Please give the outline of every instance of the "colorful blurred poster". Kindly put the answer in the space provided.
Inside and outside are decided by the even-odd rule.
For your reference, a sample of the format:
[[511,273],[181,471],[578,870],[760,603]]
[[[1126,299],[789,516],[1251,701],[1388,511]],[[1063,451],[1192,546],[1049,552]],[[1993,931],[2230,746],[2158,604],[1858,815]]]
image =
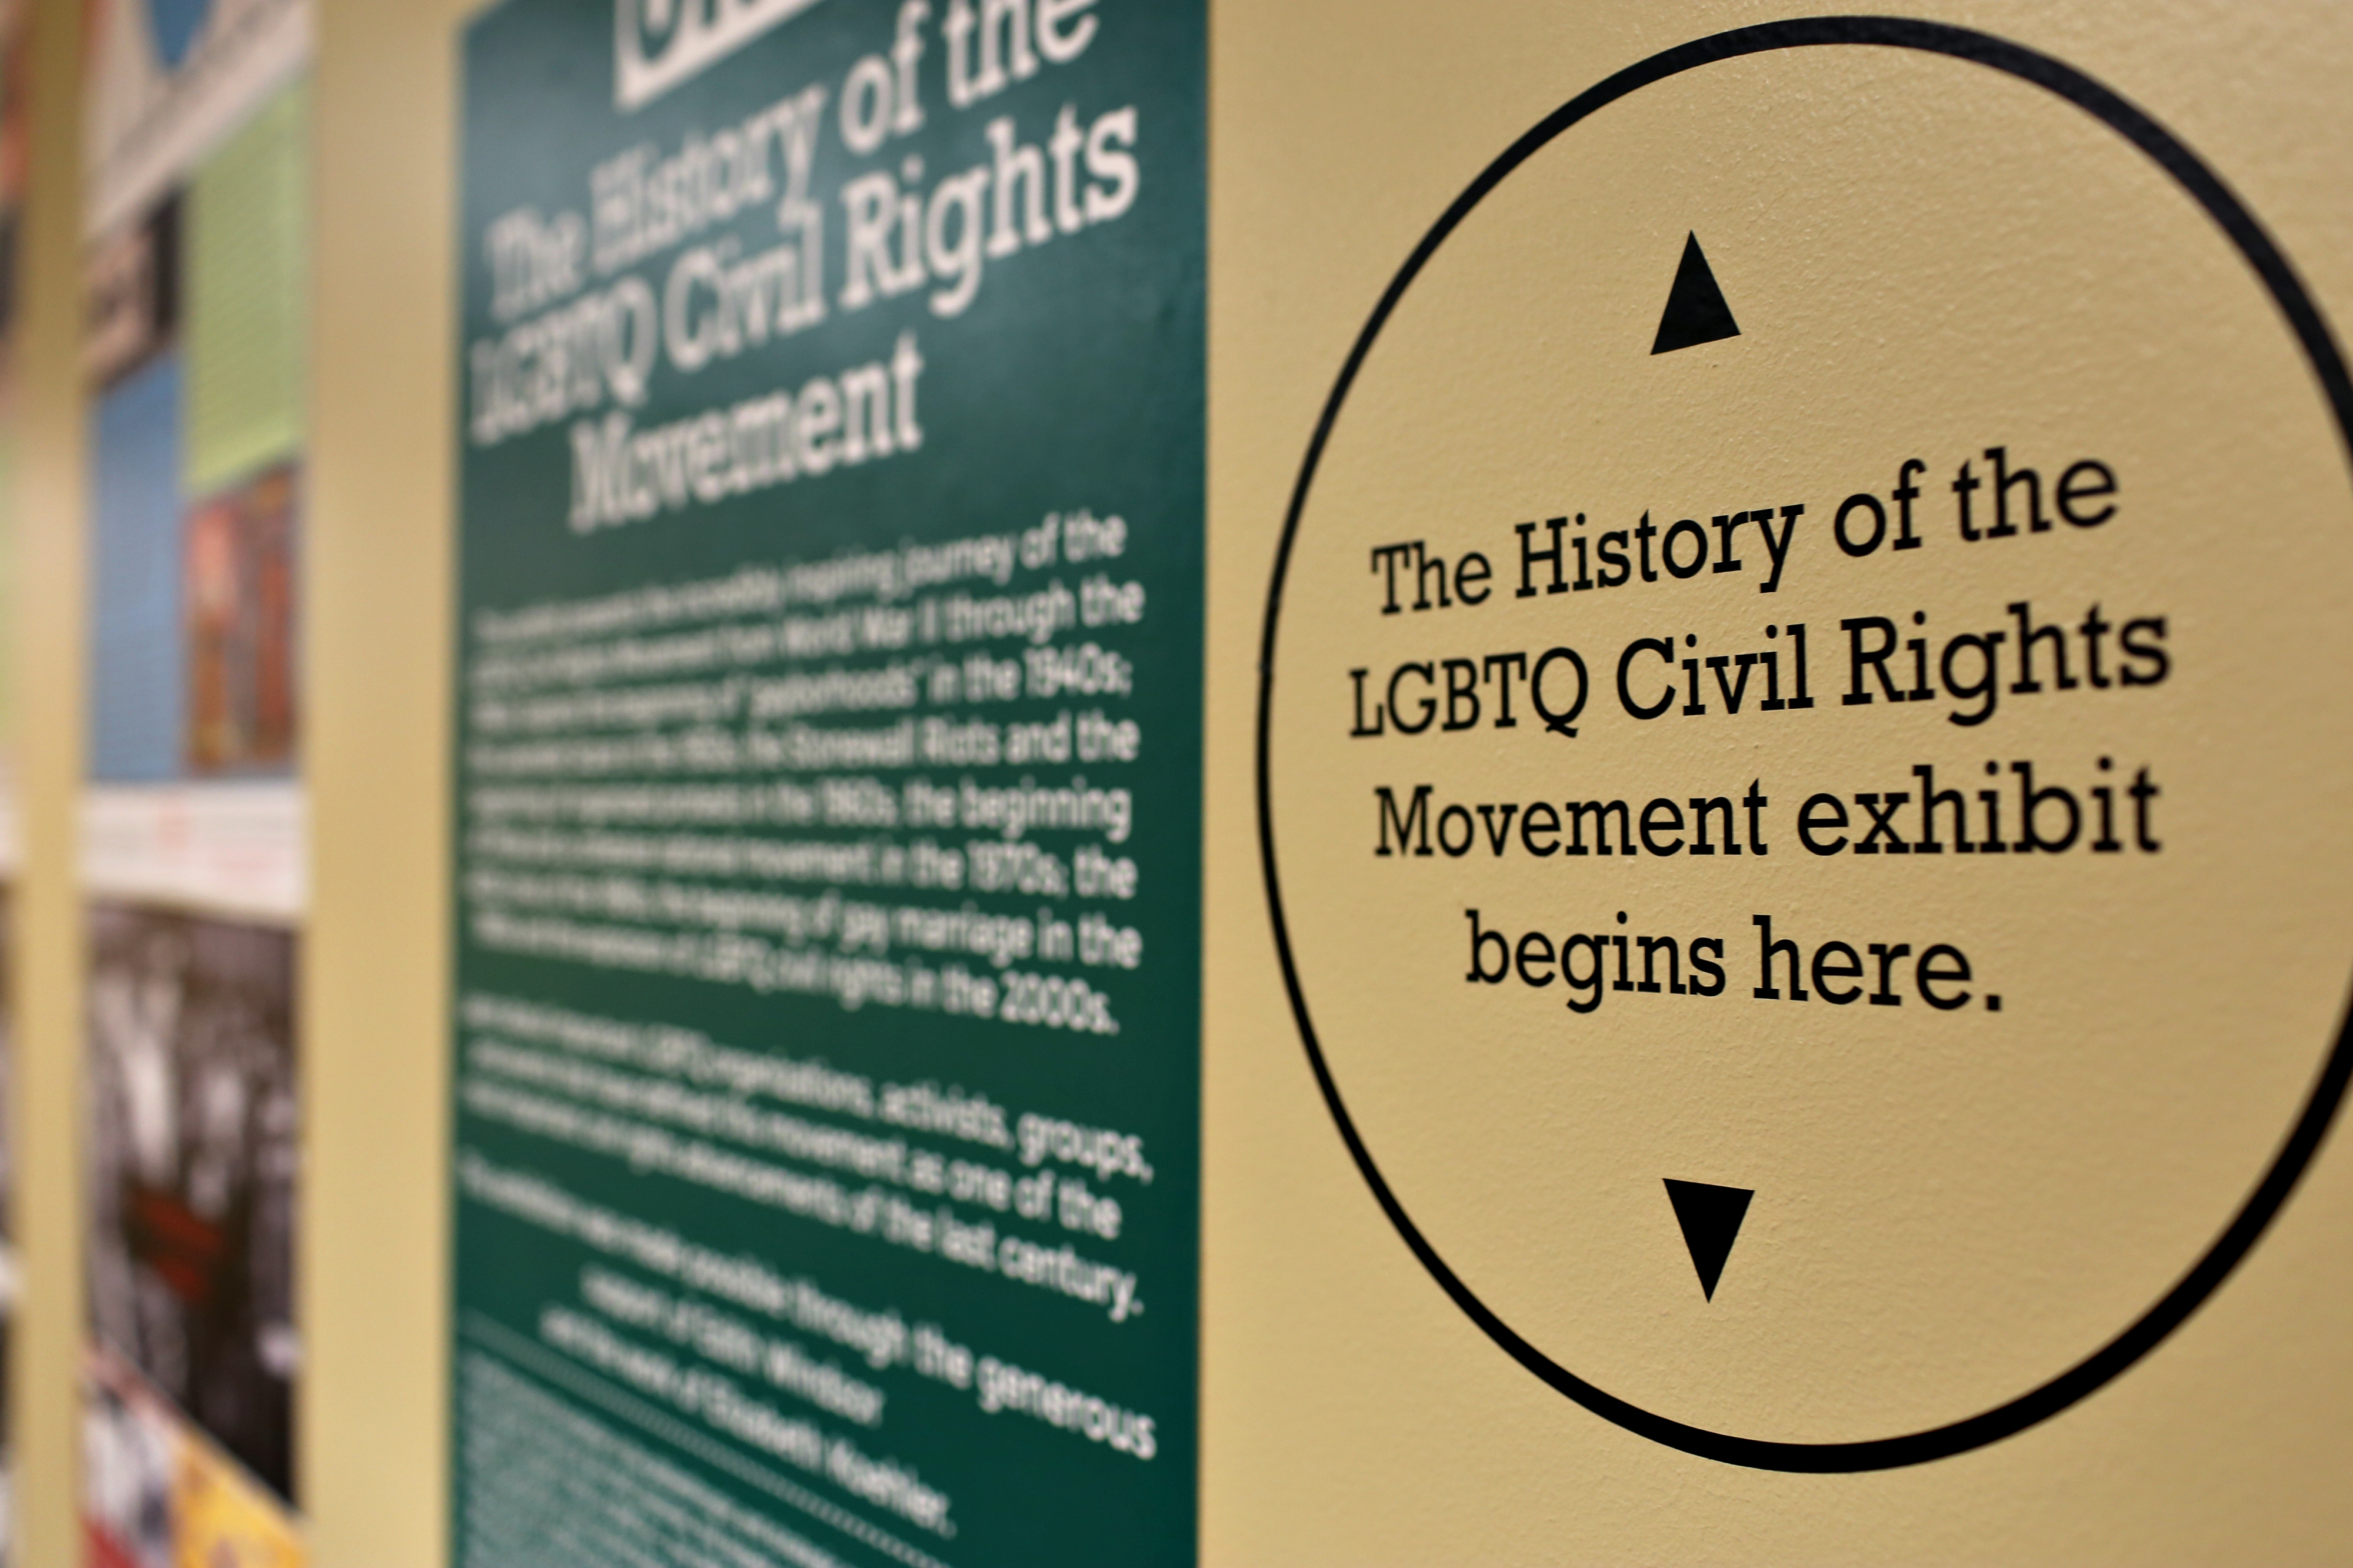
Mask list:
[[89,247],[86,364],[95,389],[90,785],[83,814],[83,873],[92,890],[121,898],[153,898],[290,922],[303,903],[302,808],[296,772],[304,321],[306,90],[300,80],[280,87],[174,185]]
[[274,467],[200,504],[188,517],[184,596],[189,635],[187,765],[200,773],[286,766],[291,762],[294,733],[293,617],[295,469],[289,464]]
[[84,1538],[89,1568],[297,1568],[303,1561],[301,1545],[276,1499],[195,1430],[121,1359],[94,1348],[88,1361],[83,1435],[86,1504]]
[[176,184],[271,91],[303,72],[310,52],[312,20],[308,0],[85,0],[84,200],[86,232],[111,228],[135,216],[160,192]]
[[300,1154],[293,988],[307,885],[301,779],[300,581],[308,330],[307,60],[311,20],[304,0],[88,0],[84,226],[92,533],[89,777],[81,809],[80,869],[90,911],[88,1284],[90,1340],[85,1413],[85,1514],[90,1563],[240,1568],[300,1562],[293,1457],[300,1342],[291,1290]]

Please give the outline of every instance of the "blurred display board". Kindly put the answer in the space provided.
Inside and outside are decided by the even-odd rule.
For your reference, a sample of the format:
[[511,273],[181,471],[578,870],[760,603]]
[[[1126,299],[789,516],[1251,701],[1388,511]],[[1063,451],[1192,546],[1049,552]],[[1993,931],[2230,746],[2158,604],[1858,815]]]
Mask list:
[[84,226],[91,535],[88,780],[81,805],[80,876],[89,899],[87,1266],[90,1337],[84,1404],[84,1515],[91,1564],[272,1565],[300,1562],[293,1433],[300,1349],[292,1288],[301,1148],[294,988],[306,889],[297,669],[308,284],[307,88],[310,13],[301,0],[92,0],[87,8]]
[[1190,1562],[1194,1554],[1198,1155],[1205,19],[1201,5],[1118,0],[747,0],[714,6],[511,0],[479,20],[465,41],[456,1158],[455,1554],[480,1568],[553,1549],[577,1564],[695,1560],[903,1565]]

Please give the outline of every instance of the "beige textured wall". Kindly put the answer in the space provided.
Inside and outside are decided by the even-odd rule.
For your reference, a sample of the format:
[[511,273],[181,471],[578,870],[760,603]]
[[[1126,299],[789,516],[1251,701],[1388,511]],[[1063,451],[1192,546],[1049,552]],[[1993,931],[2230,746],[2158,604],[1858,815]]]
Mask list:
[[25,1563],[43,1565],[76,1563],[79,1546],[72,1500],[79,1454],[74,1395],[81,1350],[79,1153],[82,928],[72,857],[74,806],[80,773],[85,707],[83,445],[79,371],[78,16],[74,7],[50,0],[36,7],[31,31],[32,163],[24,246],[24,314],[18,348],[20,419],[10,658],[17,691],[16,743],[25,846],[19,900],[13,1148],[17,1152],[14,1216],[26,1282],[10,1368],[18,1524]]
[[[2331,1563],[2353,1558],[2353,1493],[2341,1484],[2352,1393],[2353,1171],[2337,1139],[2240,1275],[2152,1359],[2070,1415],[1990,1449],[1916,1469],[1858,1478],[1795,1478],[1729,1468],[1657,1449],[1569,1405],[1510,1363],[1439,1294],[1374,1208],[1314,1095],[1271,956],[1255,859],[1249,767],[1258,624],[1273,541],[1303,446],[1337,362],[1395,265],[1467,176],[1545,110],[1609,69],[1684,37],[1780,13],[1763,5],[1474,0],[1442,7],[1292,0],[1214,10],[1204,1558],[1214,1563],[1692,1562]],[[445,1008],[454,27],[466,5],[323,0],[317,83],[317,324],[306,642],[315,905],[303,979],[309,1152],[303,1237],[303,1491],[321,1563],[423,1568],[444,1558]],[[19,1229],[30,1279],[14,1384],[26,1562],[75,1562],[73,1373],[79,1352],[77,1128],[80,938],[69,852],[80,751],[83,636],[80,408],[74,388],[74,6],[41,0],[17,608],[13,637],[29,854],[22,893]],[[2353,56],[2353,16],[2323,3],[1981,4],[1893,9],[1981,26],[2065,55],[2150,107],[2237,183],[2339,321],[2353,320],[2353,112],[2338,85]]]
[[[1334,374],[1388,277],[1468,178],[1547,110],[1621,65],[1726,26],[1822,9],[1749,4],[1548,4],[1491,0],[1414,9],[1308,3],[1218,7],[1214,47],[1205,1394],[1204,1557],[1217,1563],[2332,1563],[2353,1557],[2353,1493],[2342,1485],[2353,1363],[2346,1302],[2353,1298],[2353,1168],[2341,1131],[2240,1273],[2152,1357],[2067,1415],[1993,1447],[1915,1468],[1856,1477],[1799,1477],[1729,1468],[1655,1447],[1577,1408],[1515,1366],[1440,1293],[1374,1205],[1324,1112],[1294,1033],[1271,947],[1252,834],[1251,745],[1258,630],[1274,543],[1301,456]],[[2144,104],[2227,175],[2284,245],[2336,321],[2353,321],[2353,113],[2333,85],[2353,57],[2353,16],[2327,5],[1964,3],[1872,7],[1976,26],[2061,55]],[[1367,880],[1363,930],[1416,913],[1385,907]],[[1558,1230],[1525,1196],[1517,1219],[1538,1239]],[[1830,390],[1793,385],[1787,395],[1832,407]]]
[[313,901],[303,984],[308,1152],[301,1242],[306,1362],[301,1419],[303,1501],[318,1563],[344,1568],[409,1568],[441,1562],[445,1552],[447,857],[452,505],[455,27],[465,5],[323,0],[316,66],[316,323],[312,425],[312,512],[306,570],[307,775],[311,800]]

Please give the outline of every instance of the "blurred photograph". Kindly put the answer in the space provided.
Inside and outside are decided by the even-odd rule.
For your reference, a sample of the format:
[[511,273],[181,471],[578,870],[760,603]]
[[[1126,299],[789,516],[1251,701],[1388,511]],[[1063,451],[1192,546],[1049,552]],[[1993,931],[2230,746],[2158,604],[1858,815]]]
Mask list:
[[89,998],[89,1309],[94,1339],[280,1499],[293,1502],[292,1389],[300,1358],[292,1296],[292,1244],[299,1159],[297,1081],[292,1044],[295,940],[283,931],[146,909],[100,905],[91,914],[92,968]]

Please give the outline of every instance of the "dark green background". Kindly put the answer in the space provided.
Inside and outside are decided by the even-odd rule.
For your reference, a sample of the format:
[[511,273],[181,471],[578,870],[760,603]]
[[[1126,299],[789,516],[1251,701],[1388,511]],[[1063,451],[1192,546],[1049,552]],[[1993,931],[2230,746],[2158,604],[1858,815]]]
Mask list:
[[[725,1251],[749,1250],[852,1301],[942,1323],[957,1341],[1156,1418],[1160,1454],[1148,1464],[1019,1414],[982,1415],[974,1396],[899,1369],[871,1374],[844,1351],[778,1324],[772,1329],[888,1391],[884,1426],[868,1433],[765,1388],[759,1397],[905,1462],[954,1498],[958,1534],[944,1542],[775,1459],[762,1462],[952,1564],[1187,1563],[1194,1559],[1198,1174],[1199,803],[1204,381],[1204,18],[1199,0],[1097,0],[1097,37],[1084,54],[963,111],[946,103],[941,0],[925,27],[923,131],[854,160],[839,136],[839,88],[855,58],[888,49],[897,6],[887,0],[826,0],[629,115],[613,107],[613,10],[593,0],[508,0],[467,36],[461,251],[465,344],[496,334],[483,234],[492,217],[519,205],[588,214],[590,170],[640,142],[669,155],[688,131],[717,131],[812,81],[828,91],[812,193],[824,204],[828,299],[844,284],[841,182],[920,152],[931,183],[989,157],[983,126],[1002,113],[1041,147],[1065,101],[1080,121],[1128,103],[1139,111],[1140,195],[1126,216],[987,266],[973,304],[954,321],[931,313],[927,288],[851,312],[684,378],[659,361],[638,429],[888,355],[902,330],[920,335],[922,451],[581,537],[570,531],[569,418],[484,450],[459,438],[462,458],[457,989],[526,997],[617,1018],[681,1023],[728,1045],[819,1057],[881,1081],[957,1083],[1007,1106],[1144,1134],[1156,1179],[1088,1184],[1120,1198],[1128,1220],[1115,1243],[1000,1215],[998,1226],[1137,1272],[1149,1311],[1116,1326],[1103,1309],[566,1149],[457,1112],[456,1142]],[[1128,520],[1131,542],[1118,561],[1016,574],[1011,591],[1104,571],[1147,584],[1149,614],[1140,627],[1074,631],[1134,660],[1135,697],[998,704],[987,716],[1007,721],[1095,705],[1144,724],[1139,764],[970,770],[982,784],[1086,775],[1134,792],[1136,833],[1121,847],[1142,868],[1142,896],[1126,905],[1062,900],[1063,919],[1094,907],[1145,932],[1146,964],[1133,973],[1028,962],[1018,968],[1077,974],[1109,994],[1123,1031],[1114,1038],[798,997],[491,952],[469,942],[463,878],[466,628],[478,612],[720,575],[744,563],[823,560],[841,551],[1018,530],[1082,506]],[[587,1249],[456,1198],[456,1307],[530,1336],[544,1301],[573,1301]],[[664,1457],[849,1562],[889,1561],[680,1451]],[[739,233],[747,254],[777,241],[771,203],[689,243]],[[913,1142],[1027,1173],[1010,1157],[920,1135]],[[453,1523],[463,1553],[465,1435],[460,1414]],[[892,902],[960,902],[963,895],[878,889],[855,895]],[[634,264],[659,294],[675,247]],[[982,907],[1028,915],[1039,900],[1007,895]],[[916,769],[951,786],[965,769]]]

